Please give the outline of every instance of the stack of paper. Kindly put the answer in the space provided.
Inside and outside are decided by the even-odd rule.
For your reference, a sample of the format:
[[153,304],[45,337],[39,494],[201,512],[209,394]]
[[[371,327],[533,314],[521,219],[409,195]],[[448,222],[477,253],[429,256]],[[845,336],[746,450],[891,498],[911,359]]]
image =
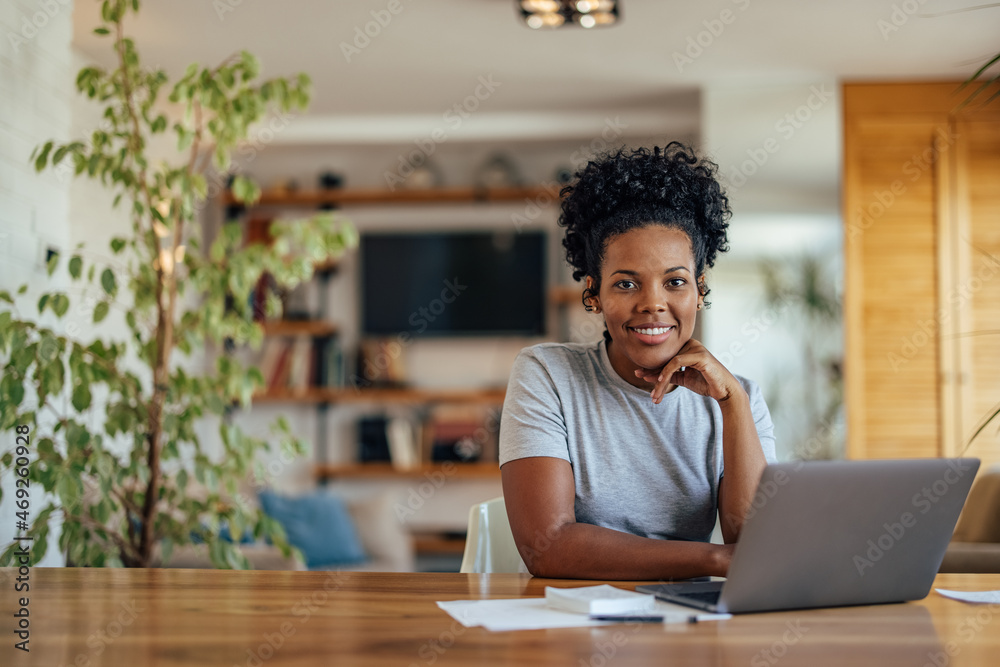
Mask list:
[[609,614],[620,614],[649,611],[654,609],[656,605],[655,596],[622,589],[605,584],[603,585],[573,588],[563,588],[545,587],[546,602],[549,607],[569,612],[592,615]]

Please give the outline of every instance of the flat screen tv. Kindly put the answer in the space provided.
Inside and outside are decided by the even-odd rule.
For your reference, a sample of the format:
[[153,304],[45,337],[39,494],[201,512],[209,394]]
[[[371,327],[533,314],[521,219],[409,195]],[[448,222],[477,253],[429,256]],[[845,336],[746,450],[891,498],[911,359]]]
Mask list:
[[362,234],[360,249],[361,317],[363,334],[375,336],[393,335],[405,332],[415,337],[464,336],[532,336],[545,334],[546,245],[544,232],[453,232],[379,233]]

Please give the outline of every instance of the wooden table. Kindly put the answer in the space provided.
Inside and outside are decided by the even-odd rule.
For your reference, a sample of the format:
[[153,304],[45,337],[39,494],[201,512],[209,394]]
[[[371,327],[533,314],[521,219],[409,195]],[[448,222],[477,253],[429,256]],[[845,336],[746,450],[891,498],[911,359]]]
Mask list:
[[[464,628],[435,606],[436,600],[541,596],[546,585],[577,586],[585,582],[544,580],[518,575],[415,574],[34,568],[30,572],[30,654],[13,648],[20,594],[13,592],[17,570],[0,570],[0,662],[4,667],[77,665],[160,666],[399,665],[405,667],[551,664],[590,667],[639,664],[772,666],[777,665],[896,665],[942,667],[949,665],[995,665],[1000,663],[1000,605],[971,606],[932,593],[922,601],[906,604],[743,615],[725,621],[675,625],[625,624],[600,627],[491,633],[481,628]],[[935,586],[967,590],[1000,589],[1000,575],[940,575]]]

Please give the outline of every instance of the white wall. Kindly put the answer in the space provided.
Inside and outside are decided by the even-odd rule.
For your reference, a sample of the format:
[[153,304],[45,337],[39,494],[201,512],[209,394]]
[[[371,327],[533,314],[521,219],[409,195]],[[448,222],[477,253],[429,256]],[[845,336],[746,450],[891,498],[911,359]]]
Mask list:
[[[730,230],[730,252],[721,255],[709,277],[712,307],[703,314],[705,344],[734,372],[758,381],[772,407],[779,458],[790,458],[810,435],[802,395],[813,380],[805,366],[800,342],[809,334],[792,309],[774,310],[766,305],[760,263],[767,258],[788,264],[805,255],[822,257],[837,288],[842,281],[842,239],[839,197],[841,130],[839,87],[834,80],[807,81],[786,84],[709,87],[703,94],[704,149],[718,164],[734,212]],[[843,349],[840,329],[829,332],[818,344],[825,350]]]
[[[0,173],[0,288],[13,292],[22,284],[29,284],[28,294],[17,302],[21,315],[34,316],[37,296],[43,289],[67,285],[66,276],[58,276],[52,281],[45,275],[44,262],[46,248],[62,251],[64,259],[73,245],[69,218],[70,198],[70,180],[48,171],[39,176],[28,160],[34,147],[52,139],[64,141],[70,137],[75,72],[70,45],[72,34],[72,1],[42,3],[26,0],[14,0],[0,4]],[[0,479],[5,495],[0,511],[0,545],[7,545],[14,535],[13,476]],[[40,490],[32,489],[31,501],[32,519],[44,501]],[[55,548],[50,548],[42,565],[60,565],[62,560]],[[14,446],[14,434],[4,432],[0,449],[7,450]],[[65,331],[68,321],[51,323],[58,330]],[[58,533],[50,533],[50,546],[58,543]],[[35,407],[28,402],[18,410]],[[12,406],[1,406],[5,412]]]

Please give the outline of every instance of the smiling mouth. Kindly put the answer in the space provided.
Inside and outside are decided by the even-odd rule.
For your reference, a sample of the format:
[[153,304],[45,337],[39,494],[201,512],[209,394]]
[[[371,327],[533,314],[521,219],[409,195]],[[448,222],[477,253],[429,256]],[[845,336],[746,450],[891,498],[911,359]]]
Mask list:
[[658,336],[667,333],[673,329],[673,326],[669,327],[645,327],[641,328],[637,327],[633,327],[632,330],[638,334],[650,336]]

